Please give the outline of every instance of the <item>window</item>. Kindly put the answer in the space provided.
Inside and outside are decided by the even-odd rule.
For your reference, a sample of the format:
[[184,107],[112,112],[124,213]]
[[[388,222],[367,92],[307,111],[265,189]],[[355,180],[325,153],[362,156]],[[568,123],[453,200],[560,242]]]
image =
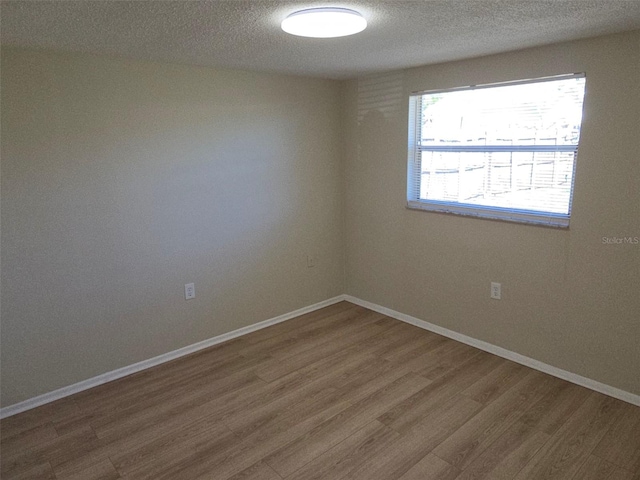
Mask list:
[[408,181],[408,207],[426,210],[561,227],[569,227],[574,176],[580,132],[585,85],[583,73],[558,77],[413,94],[410,98]]

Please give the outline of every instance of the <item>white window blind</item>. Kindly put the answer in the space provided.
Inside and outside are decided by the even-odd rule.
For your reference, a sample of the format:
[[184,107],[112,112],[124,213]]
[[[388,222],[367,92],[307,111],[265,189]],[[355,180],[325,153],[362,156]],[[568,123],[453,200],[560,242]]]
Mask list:
[[412,208],[563,227],[569,226],[574,177],[580,132],[585,85],[584,73],[558,77],[413,94],[410,99],[408,183],[408,206]]

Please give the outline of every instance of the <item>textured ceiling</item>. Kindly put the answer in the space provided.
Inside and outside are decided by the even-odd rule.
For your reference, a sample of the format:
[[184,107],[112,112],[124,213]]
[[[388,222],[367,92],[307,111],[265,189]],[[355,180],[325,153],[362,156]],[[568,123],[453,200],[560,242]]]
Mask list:
[[[289,73],[334,78],[347,78],[360,74],[472,57],[640,28],[640,0],[372,0],[335,1],[245,0],[125,1],[103,0],[55,1],[1,0],[1,44],[106,54],[159,61]],[[278,28],[281,20],[295,10],[320,5],[352,8],[361,12],[369,22],[368,29],[357,35],[335,39],[311,39],[287,35]]]

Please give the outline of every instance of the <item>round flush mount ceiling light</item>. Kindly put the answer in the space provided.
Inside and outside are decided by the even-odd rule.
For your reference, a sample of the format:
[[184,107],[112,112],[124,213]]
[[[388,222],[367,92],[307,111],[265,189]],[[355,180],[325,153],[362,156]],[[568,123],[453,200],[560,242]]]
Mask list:
[[359,13],[353,10],[343,8],[323,7],[302,10],[292,13],[283,20],[280,27],[286,32],[293,35],[318,38],[329,38],[346,36],[355,34],[364,30],[367,25],[365,18]]

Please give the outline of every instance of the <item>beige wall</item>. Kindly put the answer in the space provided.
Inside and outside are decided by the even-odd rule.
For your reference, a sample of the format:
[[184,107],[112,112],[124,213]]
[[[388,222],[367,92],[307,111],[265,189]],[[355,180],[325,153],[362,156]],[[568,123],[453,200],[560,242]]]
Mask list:
[[[137,62],[100,57],[11,49],[2,49],[2,387],[1,404],[5,406],[331,297],[343,293],[343,253],[339,83],[325,80]],[[184,283],[195,282],[197,299],[184,301]],[[306,254],[316,255],[316,267],[306,268]]]
[[[453,63],[392,72],[342,83],[321,80],[14,49],[2,49],[2,243],[1,402],[4,406],[344,293],[414,316],[633,393],[640,394],[640,245],[603,245],[602,237],[640,236],[640,31]],[[570,230],[558,230],[406,210],[406,149],[408,92],[583,71],[587,73],[587,95]],[[489,300],[489,281],[503,282],[503,300]],[[196,282],[197,299],[184,301],[183,284]],[[306,254],[316,255],[316,268],[306,268]]]
[[[347,293],[619,388],[640,395],[640,245],[603,245],[602,237],[640,236],[640,31],[446,64],[418,68],[350,81],[345,87],[347,150],[345,171],[346,205],[345,221]],[[571,73],[586,72],[587,89],[570,230],[561,230],[460,217],[405,209],[408,92]],[[489,281],[502,282],[502,301],[489,300]]]

